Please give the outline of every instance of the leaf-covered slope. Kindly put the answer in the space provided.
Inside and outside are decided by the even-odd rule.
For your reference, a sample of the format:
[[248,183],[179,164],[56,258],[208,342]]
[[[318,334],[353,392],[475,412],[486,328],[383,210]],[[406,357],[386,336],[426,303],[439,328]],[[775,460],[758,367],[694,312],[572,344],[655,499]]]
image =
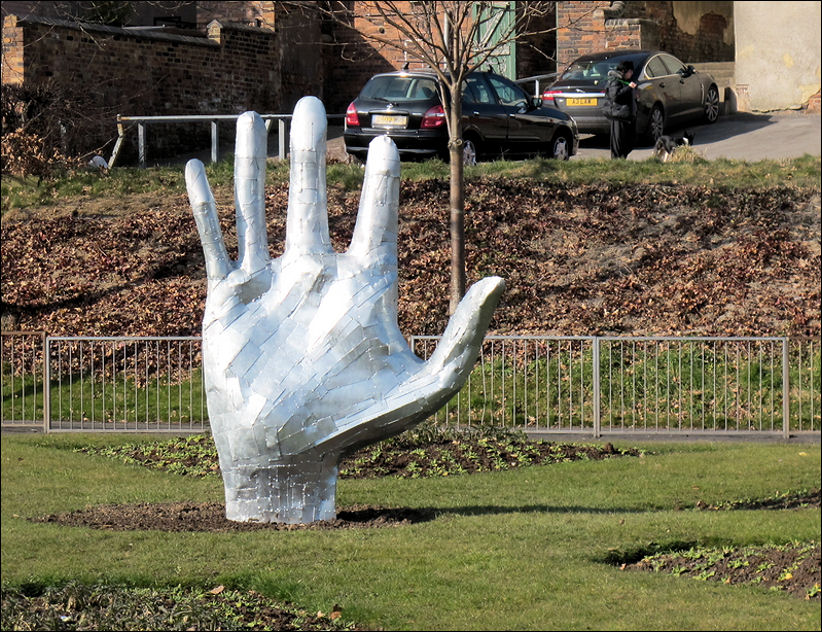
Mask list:
[[[560,186],[521,180],[472,180],[466,187],[466,222],[469,283],[492,273],[504,277],[508,287],[491,327],[501,333],[601,334],[820,335],[820,193],[787,188],[760,190],[726,190],[710,187],[663,185],[623,188],[614,185]],[[72,216],[2,221],[2,294],[3,328],[43,329],[54,335],[181,335],[198,333],[205,295],[204,267],[199,242],[186,200],[176,196],[160,207],[124,214],[99,214],[90,206]],[[449,265],[448,190],[446,181],[403,182],[400,213],[400,327],[408,334],[440,334],[446,322]],[[335,248],[345,249],[356,217],[358,194],[337,190],[330,193],[329,223]],[[284,237],[287,188],[270,189],[267,199],[271,256],[280,254]],[[220,210],[229,250],[236,250],[233,210],[227,207]]]

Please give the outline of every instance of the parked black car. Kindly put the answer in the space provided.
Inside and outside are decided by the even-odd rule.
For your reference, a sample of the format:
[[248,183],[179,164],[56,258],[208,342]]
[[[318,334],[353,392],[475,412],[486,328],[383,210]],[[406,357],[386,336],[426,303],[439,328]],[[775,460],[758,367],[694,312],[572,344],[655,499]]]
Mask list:
[[[463,117],[464,162],[472,165],[481,157],[544,155],[565,161],[578,151],[578,136],[576,125],[570,116],[554,108],[543,107],[541,99],[529,97],[522,88],[505,77],[489,72],[473,72],[466,80],[462,105]],[[448,160],[448,135],[444,110],[439,96],[437,76],[431,71],[398,71],[376,75],[368,81],[357,98],[349,106],[346,113],[344,139],[347,152],[362,160],[366,158],[369,141],[379,135],[388,135],[397,145],[402,160],[439,156]]]
[[635,69],[633,80],[637,82],[637,134],[654,143],[668,128],[678,127],[690,121],[702,120],[711,124],[718,119],[720,112],[720,97],[716,82],[709,74],[697,71],[691,66],[687,66],[671,54],[656,50],[616,50],[583,56],[573,61],[557,80],[543,92],[543,101],[569,114],[576,120],[580,133],[609,134],[610,123],[603,113],[604,90],[609,71],[624,61],[632,61]]

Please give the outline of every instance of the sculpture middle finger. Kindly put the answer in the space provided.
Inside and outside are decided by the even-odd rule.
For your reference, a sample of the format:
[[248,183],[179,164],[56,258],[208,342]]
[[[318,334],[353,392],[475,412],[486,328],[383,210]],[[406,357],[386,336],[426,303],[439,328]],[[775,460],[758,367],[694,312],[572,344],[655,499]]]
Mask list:
[[327,122],[325,108],[316,97],[305,97],[296,104],[292,120],[291,133],[291,167],[286,236],[285,256],[329,253],[333,251],[330,240],[328,226],[325,163]]

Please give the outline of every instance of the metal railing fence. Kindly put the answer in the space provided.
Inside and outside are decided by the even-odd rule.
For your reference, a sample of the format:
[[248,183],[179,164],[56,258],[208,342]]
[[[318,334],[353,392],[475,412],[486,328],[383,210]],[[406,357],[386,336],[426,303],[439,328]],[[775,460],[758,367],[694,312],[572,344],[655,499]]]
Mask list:
[[[129,124],[137,124],[138,158],[140,168],[147,165],[147,134],[149,125],[188,123],[201,124],[207,123],[210,127],[210,159],[212,163],[219,160],[219,137],[218,124],[222,121],[235,121],[241,114],[207,115],[178,115],[136,116],[124,116],[117,114],[117,122],[118,136],[108,163],[108,167],[114,167],[117,162],[124,141],[126,137]],[[292,114],[261,114],[261,118],[265,121],[266,132],[269,132],[273,122],[277,121],[278,131],[278,158],[285,159],[288,151],[288,129]],[[345,114],[334,114],[326,116],[329,121],[344,120]]]
[[70,430],[167,431],[204,431],[208,426],[201,362],[201,339],[197,337],[49,337],[46,341],[47,373],[50,393],[45,399],[49,431]]
[[[618,432],[665,434],[776,434],[787,438],[791,433],[820,432],[820,341],[791,340],[784,338],[487,336],[484,342],[480,360],[462,390],[434,416],[437,421],[456,425],[476,425],[486,423],[542,433],[581,433],[597,437]],[[421,358],[428,358],[440,338],[436,336],[414,336],[411,346]]]
[[[820,341],[774,338],[486,336],[478,361],[463,388],[432,418],[439,423],[466,426],[485,424],[545,433],[605,436],[611,433],[649,433],[661,436],[679,436],[683,434],[788,436],[798,433],[819,433],[822,393],[820,386]],[[200,337],[50,337],[41,332],[3,332],[0,352],[2,363],[2,399],[0,415],[4,427],[41,425],[46,432],[73,431],[203,432],[209,428],[201,364]],[[440,337],[412,336],[409,343],[420,358],[430,357]]]
[[201,339],[197,337],[51,337],[40,335],[39,346],[29,343],[23,358],[17,334],[4,334],[2,350],[2,423],[4,427],[41,425],[45,432],[68,431],[202,432],[209,428],[201,366]]
[[515,82],[523,87],[532,82],[534,83],[533,97],[541,98],[543,92],[540,86],[549,85],[561,74],[559,71],[517,79]]
[[47,417],[43,407],[45,386],[48,382],[43,355],[47,337],[45,332],[4,331],[0,333],[0,388],[2,395],[0,402],[0,418],[3,426],[18,426],[43,425]]

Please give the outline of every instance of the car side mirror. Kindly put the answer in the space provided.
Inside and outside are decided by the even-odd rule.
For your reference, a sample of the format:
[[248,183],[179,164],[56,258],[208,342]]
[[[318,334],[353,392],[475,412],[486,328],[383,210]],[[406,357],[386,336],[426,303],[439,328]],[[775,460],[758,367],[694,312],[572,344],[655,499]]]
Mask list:
[[688,66],[682,69],[680,69],[680,73],[683,78],[686,78],[692,75],[696,72],[695,68],[691,65],[688,65]]
[[533,97],[530,102],[530,105],[531,109],[537,109],[543,106],[543,99],[540,97]]

